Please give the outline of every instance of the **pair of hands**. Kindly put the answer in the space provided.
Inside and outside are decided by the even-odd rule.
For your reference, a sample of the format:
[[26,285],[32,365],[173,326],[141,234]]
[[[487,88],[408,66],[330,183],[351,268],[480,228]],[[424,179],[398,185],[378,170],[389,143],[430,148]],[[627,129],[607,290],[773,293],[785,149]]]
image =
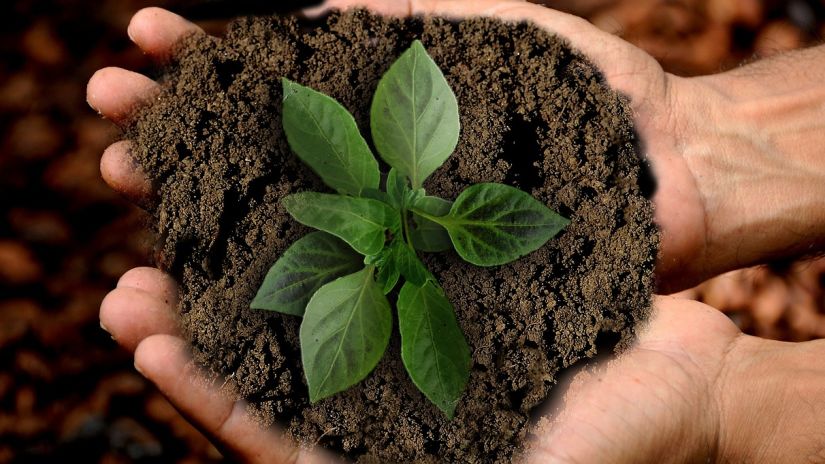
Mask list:
[[[825,342],[786,344],[744,336],[726,317],[711,307],[674,297],[656,297],[653,315],[632,349],[614,361],[575,376],[553,419],[539,426],[529,459],[536,462],[671,462],[721,460],[742,461],[755,460],[792,462],[825,456],[825,364]],[[662,231],[662,247],[657,272],[664,289],[677,290],[724,271],[762,260],[781,250],[790,254],[803,247],[820,245],[821,223],[815,214],[807,214],[810,178],[803,168],[771,158],[767,173],[785,173],[762,186],[776,198],[753,198],[762,192],[743,187],[766,175],[752,166],[767,149],[746,137],[758,110],[738,103],[747,97],[767,95],[757,82],[739,86],[736,96],[726,90],[744,78],[741,72],[688,80],[666,74],[651,56],[578,18],[519,0],[344,0],[328,2],[321,8],[363,6],[387,15],[434,14],[452,17],[483,15],[514,21],[528,20],[569,40],[604,72],[609,85],[627,95],[658,183],[655,217]],[[101,305],[100,323],[124,348],[134,351],[136,369],[158,386],[174,405],[230,456],[250,462],[326,462],[333,459],[318,450],[298,450],[275,430],[263,430],[245,414],[244,404],[228,398],[198,374],[176,325],[177,286],[172,278],[153,268],[137,268],[126,273]],[[125,124],[131,108],[160,91],[157,83],[141,75],[118,68],[99,70],[88,83],[88,103],[107,118]],[[182,35],[204,33],[197,26],[167,11],[151,7],[135,14],[128,29],[130,38],[149,55],[163,59]],[[153,193],[150,182],[130,157],[128,140],[112,144],[101,157],[101,172],[107,183],[137,203],[150,204]],[[753,107],[786,109],[790,104],[778,97]],[[773,221],[797,221],[787,230],[761,229]],[[766,144],[775,149],[784,139],[777,135]],[[739,118],[723,119],[733,105]],[[781,190],[789,175],[797,183]]]

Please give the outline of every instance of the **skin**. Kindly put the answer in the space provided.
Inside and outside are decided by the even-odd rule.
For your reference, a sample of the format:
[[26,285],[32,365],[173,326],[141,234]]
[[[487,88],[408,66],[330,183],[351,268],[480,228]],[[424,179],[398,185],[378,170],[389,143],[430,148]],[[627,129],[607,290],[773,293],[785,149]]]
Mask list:
[[[545,29],[565,37],[603,70],[610,85],[627,95],[659,186],[655,199],[656,219],[662,230],[662,248],[657,269],[661,289],[680,290],[717,273],[781,256],[790,256],[822,248],[825,235],[825,165],[821,149],[825,136],[825,50],[820,46],[718,75],[687,79],[667,74],[649,55],[583,20],[518,0],[341,1],[328,2],[325,7],[367,6],[385,15],[436,14],[453,17],[487,15],[509,20],[529,19]],[[825,341],[794,344],[769,341],[743,335],[725,316],[709,306],[675,297],[656,297],[653,315],[632,349],[617,359],[586,369],[566,385],[566,393],[537,430],[528,462],[825,462]],[[135,352],[135,367],[153,383],[226,454],[244,462],[330,462],[333,458],[316,450],[298,450],[276,430],[261,428],[247,415],[243,402],[235,402],[197,372],[174,322],[177,288],[172,278],[153,268],[137,268],[126,273],[101,305],[100,323],[124,348]],[[89,105],[118,124],[128,122],[130,108],[156,94],[158,85],[144,76],[119,68],[104,68],[92,77],[87,88]],[[187,20],[159,8],[138,11],[128,28],[129,37],[148,54],[162,60],[182,35],[203,32]],[[153,203],[152,186],[130,157],[128,140],[110,145],[101,158],[101,174],[112,187],[140,205]]]

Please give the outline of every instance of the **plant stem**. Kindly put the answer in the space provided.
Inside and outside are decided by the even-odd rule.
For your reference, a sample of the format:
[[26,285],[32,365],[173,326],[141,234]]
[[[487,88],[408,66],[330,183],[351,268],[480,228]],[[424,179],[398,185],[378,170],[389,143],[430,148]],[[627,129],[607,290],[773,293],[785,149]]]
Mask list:
[[412,212],[422,217],[438,224],[444,226],[444,219],[448,216],[434,216],[427,213],[418,209],[414,209]]
[[410,234],[410,229],[408,223],[408,209],[402,209],[402,222],[404,239],[410,248],[414,250]]

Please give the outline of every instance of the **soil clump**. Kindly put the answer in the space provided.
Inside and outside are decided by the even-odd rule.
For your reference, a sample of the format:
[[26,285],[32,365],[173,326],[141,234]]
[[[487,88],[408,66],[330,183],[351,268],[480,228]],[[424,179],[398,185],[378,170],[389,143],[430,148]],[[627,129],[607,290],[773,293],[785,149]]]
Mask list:
[[[437,18],[387,19],[361,11],[332,15],[321,24],[276,17],[243,18],[231,23],[225,38],[187,37],[165,75],[163,92],[140,111],[129,133],[138,162],[151,176],[160,193],[152,213],[157,237],[156,264],[176,276],[181,286],[180,320],[198,362],[231,380],[263,423],[278,423],[302,443],[316,443],[363,462],[510,462],[522,452],[534,411],[549,398],[559,370],[595,354],[598,343],[607,339],[620,348],[632,341],[635,326],[649,315],[658,241],[650,197],[652,186],[639,150],[627,101],[606,86],[598,70],[564,41],[528,24],[507,24],[486,18],[452,22]],[[299,318],[248,308],[268,268],[294,241],[310,231],[290,218],[279,201],[291,191],[329,191],[290,151],[281,127],[281,76],[331,95],[352,112],[363,134],[369,134],[369,107],[377,82],[386,69],[418,37],[444,73],[458,99],[462,128],[457,150],[425,185],[427,192],[451,199],[476,182],[500,182],[521,188],[573,221],[560,235],[535,252],[511,264],[485,269],[464,263],[455,253],[421,254],[449,297],[472,350],[473,366],[469,384],[451,422],[414,387],[401,362],[397,325],[386,355],[372,374],[354,388],[310,406],[300,360],[298,337]]]

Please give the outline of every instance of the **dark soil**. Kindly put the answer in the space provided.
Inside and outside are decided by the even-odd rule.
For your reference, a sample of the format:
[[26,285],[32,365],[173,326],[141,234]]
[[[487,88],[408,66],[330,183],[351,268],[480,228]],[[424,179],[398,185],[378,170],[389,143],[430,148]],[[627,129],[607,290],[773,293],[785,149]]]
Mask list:
[[[157,262],[178,277],[182,287],[181,320],[199,362],[232,379],[264,423],[282,422],[291,435],[305,443],[317,443],[362,461],[510,462],[523,448],[533,411],[549,397],[559,370],[596,353],[597,341],[608,339],[624,347],[649,311],[658,238],[649,197],[652,187],[640,158],[627,101],[607,87],[596,69],[559,39],[526,24],[510,25],[483,18],[454,23],[439,19],[383,19],[359,12],[331,16],[327,25],[297,24],[295,20],[272,18],[241,19],[231,25],[225,40],[197,36],[186,40],[167,75],[165,92],[143,111],[131,132],[140,163],[152,174],[161,194],[153,215],[158,236]],[[354,114],[364,134],[368,134],[368,109],[379,77],[414,38],[420,38],[444,72],[459,100],[462,130],[457,152],[426,182],[427,191],[451,199],[472,183],[492,181],[516,185],[571,219],[573,223],[541,249],[512,264],[492,269],[465,264],[454,254],[426,255],[426,263],[443,285],[471,346],[474,369],[454,421],[449,421],[415,389],[401,364],[397,334],[377,370],[353,389],[311,406],[308,402],[298,348],[299,318],[247,309],[267,270],[286,248],[309,230],[291,220],[278,203],[289,192],[326,189],[290,152],[281,129],[279,77],[285,76],[335,97]]]

